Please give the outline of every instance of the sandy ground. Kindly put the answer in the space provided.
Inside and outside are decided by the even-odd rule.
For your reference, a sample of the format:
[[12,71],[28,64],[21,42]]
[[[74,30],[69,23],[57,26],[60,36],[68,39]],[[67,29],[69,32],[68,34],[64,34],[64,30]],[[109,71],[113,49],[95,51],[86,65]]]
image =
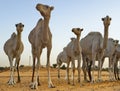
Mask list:
[[[41,86],[39,86],[37,90],[33,90],[29,88],[29,85],[31,81],[32,68],[30,67],[23,67],[25,68],[21,68],[20,71],[21,79],[21,83],[17,83],[13,86],[7,84],[7,82],[9,79],[9,70],[4,72],[1,72],[0,75],[0,91],[120,91],[120,81],[117,81],[111,82],[108,80],[109,76],[108,77],[108,72],[102,72],[102,74],[103,82],[97,83],[92,84],[90,83],[83,82],[83,73],[82,76],[82,86],[80,86],[80,85],[77,81],[77,72],[76,70],[75,80],[75,84],[76,82],[75,86],[70,85],[72,84],[67,84],[66,80],[65,79],[65,70],[61,70],[61,76],[60,80],[58,80],[57,75],[57,69],[55,69],[51,68],[51,75],[53,83],[55,86],[55,88],[48,88],[47,75],[47,70],[45,68],[41,68],[40,72],[40,76]],[[15,71],[15,80],[17,80],[17,75]],[[95,76],[97,80],[97,73],[96,71],[96,76]]]

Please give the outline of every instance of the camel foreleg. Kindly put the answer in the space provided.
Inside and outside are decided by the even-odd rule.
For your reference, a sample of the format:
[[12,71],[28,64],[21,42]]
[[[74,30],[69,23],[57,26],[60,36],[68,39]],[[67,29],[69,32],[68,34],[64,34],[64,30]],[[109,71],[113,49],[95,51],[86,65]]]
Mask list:
[[17,82],[14,81],[14,71],[13,62],[13,58],[9,57],[10,67],[10,78],[8,82],[9,85],[13,85]]
[[48,87],[50,88],[54,88],[55,86],[53,84],[51,80],[50,69],[50,58],[51,48],[47,48],[47,63],[46,67],[47,65],[48,77]]

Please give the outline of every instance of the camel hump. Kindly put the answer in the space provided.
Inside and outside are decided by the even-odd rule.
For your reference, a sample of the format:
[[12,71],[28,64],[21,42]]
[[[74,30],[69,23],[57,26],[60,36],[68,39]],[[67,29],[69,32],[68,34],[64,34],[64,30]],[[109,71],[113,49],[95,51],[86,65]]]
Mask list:
[[87,35],[91,36],[96,35],[101,35],[101,33],[99,32],[91,32]]
[[16,33],[14,31],[11,35],[11,37],[12,39],[16,37]]

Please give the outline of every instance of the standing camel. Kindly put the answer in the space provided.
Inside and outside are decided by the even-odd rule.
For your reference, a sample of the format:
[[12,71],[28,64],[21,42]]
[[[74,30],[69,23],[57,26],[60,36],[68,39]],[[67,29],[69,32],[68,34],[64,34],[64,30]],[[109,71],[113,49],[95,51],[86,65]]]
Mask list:
[[75,61],[77,58],[78,64],[78,68],[77,66],[78,72],[78,82],[80,82],[80,78],[81,64],[81,50],[82,52],[79,41],[80,40],[81,32],[84,30],[79,28],[74,28],[73,27],[72,32],[78,37],[76,38],[71,42],[67,45],[66,49],[67,59],[68,57],[67,64],[67,78],[68,84],[70,84],[69,75],[69,65],[71,61],[72,63],[72,69],[73,73],[72,71],[73,75],[73,85],[75,85],[74,81],[75,67]]
[[[114,79],[113,78],[113,68],[114,70],[113,66],[114,68],[114,63],[113,56],[117,47],[118,43],[118,40],[115,40],[111,38],[109,38],[107,44],[107,48],[105,50],[102,60],[101,65],[101,69],[105,60],[104,60],[107,56],[109,60],[109,75],[110,73],[109,77],[110,75],[110,80]],[[83,65],[84,79],[85,80],[87,80],[86,73],[86,69],[84,69],[88,67],[88,71],[89,79],[91,80],[90,66],[89,61],[87,60],[92,60],[88,58],[87,58],[86,62],[87,62],[86,65],[84,61]],[[98,60],[97,57],[96,60]]]
[[[115,61],[114,66],[114,72],[115,78],[116,80],[120,80],[119,72],[118,65],[118,64],[120,60],[120,45],[119,43],[115,51],[114,58]],[[119,64],[119,66],[120,66],[120,65]]]
[[[22,53],[24,48],[23,44],[21,40],[21,33],[23,30],[24,25],[21,23],[19,23],[14,26],[16,26],[17,34],[14,33],[12,34],[10,39],[8,39],[4,45],[4,50],[6,54],[8,57],[10,64],[10,69],[11,73],[10,74],[10,78],[8,82],[9,85],[14,85],[15,84],[14,77],[14,71],[16,66],[17,66],[18,80],[17,82],[20,82],[19,68],[19,64],[21,56]],[[13,65],[13,61],[15,58],[15,68]]]
[[[58,71],[58,78],[60,78],[60,66],[63,64],[61,63],[66,63],[67,65],[68,61],[68,58],[66,52],[66,47],[64,47],[62,52],[59,53],[57,57],[57,61]],[[74,42],[75,38],[71,38],[71,41],[69,42]],[[65,80],[67,77],[67,73],[66,71],[66,75]],[[72,65],[71,64],[71,66],[72,66]]]
[[[55,8],[53,7],[49,7],[51,6],[41,4],[37,4],[36,7],[36,8],[44,18],[45,19],[39,19],[38,23],[37,24],[30,33],[28,37],[29,41],[31,44],[32,50],[33,62],[33,66],[32,81],[30,86],[32,89],[36,89],[39,84],[40,86],[39,77],[39,73],[38,75],[39,71],[40,62],[40,58],[42,51],[42,49],[46,47],[47,49],[47,65],[46,63],[48,74],[48,87],[53,88],[54,86],[51,80],[50,71],[50,57],[52,46],[52,35],[50,31],[49,25],[49,21],[51,16],[51,11]],[[34,82],[34,77],[35,69],[36,67],[36,78]],[[37,64],[35,64],[36,60],[37,58]]]
[[[88,56],[92,57],[89,59],[92,59],[92,62],[93,68],[91,81],[93,84],[94,80],[94,76],[95,62],[97,55],[99,58],[98,57],[99,61],[98,59],[100,65],[101,65],[101,63],[106,46],[107,48],[108,33],[108,29],[110,24],[111,18],[108,16],[104,17],[106,18],[102,18],[103,23],[104,27],[104,38],[103,38],[101,33],[99,32],[90,32],[87,36],[82,39],[80,43],[82,48],[82,53],[83,61],[85,61],[85,58]],[[101,68],[99,68],[98,73],[98,80],[101,80]],[[102,66],[98,66],[100,67]]]

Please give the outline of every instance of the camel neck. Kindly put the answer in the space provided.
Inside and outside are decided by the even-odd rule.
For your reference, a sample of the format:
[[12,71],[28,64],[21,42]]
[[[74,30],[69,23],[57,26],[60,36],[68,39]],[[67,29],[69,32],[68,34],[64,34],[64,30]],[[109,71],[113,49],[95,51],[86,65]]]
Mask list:
[[80,38],[80,35],[77,35],[77,39],[79,42]]
[[21,33],[19,31],[17,34],[17,39],[16,40],[17,44],[16,42],[17,46],[16,44],[16,50],[19,50],[21,41]]
[[108,27],[104,27],[104,37],[103,44],[103,48],[104,50],[107,46],[108,36]]
[[44,18],[44,28],[43,33],[44,37],[43,35],[43,40],[46,44],[48,40],[48,38],[49,34],[48,36],[49,24],[49,19],[51,18]]

